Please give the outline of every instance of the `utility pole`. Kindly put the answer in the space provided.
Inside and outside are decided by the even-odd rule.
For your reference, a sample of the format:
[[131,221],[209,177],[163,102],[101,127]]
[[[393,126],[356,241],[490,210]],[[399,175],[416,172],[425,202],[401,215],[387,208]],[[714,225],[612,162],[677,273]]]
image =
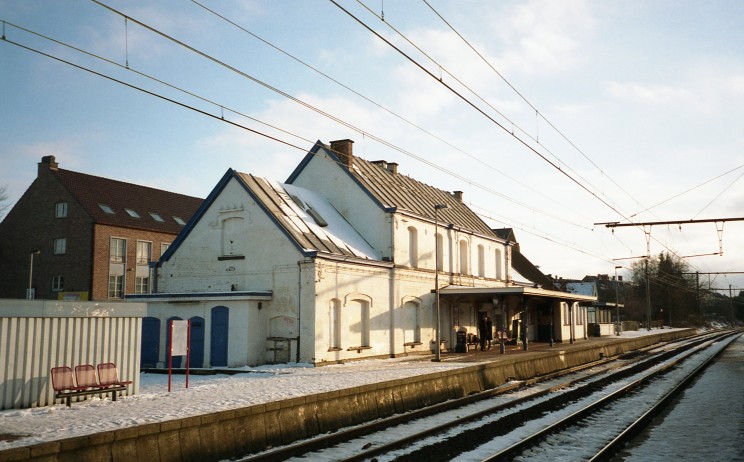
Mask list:
[[646,294],[647,316],[647,330],[651,331],[651,307],[650,288],[649,267],[648,269],[649,258],[645,258],[645,267],[646,289]]
[[732,329],[734,326],[734,310],[732,289],[732,285],[730,283],[729,285],[729,289],[730,305],[731,319],[731,323]]

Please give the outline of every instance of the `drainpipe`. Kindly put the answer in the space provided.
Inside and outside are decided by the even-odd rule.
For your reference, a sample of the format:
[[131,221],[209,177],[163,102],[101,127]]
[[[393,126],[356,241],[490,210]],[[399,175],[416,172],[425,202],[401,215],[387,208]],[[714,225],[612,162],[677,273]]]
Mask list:
[[298,266],[298,328],[297,337],[296,358],[295,362],[299,363],[300,353],[300,334],[302,326],[301,310],[302,296],[302,268],[303,260],[300,260],[297,262]]

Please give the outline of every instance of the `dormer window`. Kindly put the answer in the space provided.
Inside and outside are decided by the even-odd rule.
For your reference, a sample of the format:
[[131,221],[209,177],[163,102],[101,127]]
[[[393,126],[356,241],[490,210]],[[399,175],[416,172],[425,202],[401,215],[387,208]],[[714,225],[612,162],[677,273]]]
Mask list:
[[164,219],[158,214],[153,212],[149,212],[150,215],[155,221],[160,222],[164,222]]
[[131,217],[139,219],[140,217],[140,215],[134,210],[127,208],[125,208],[125,210]]
[[110,215],[114,215],[114,213],[113,209],[109,206],[105,204],[99,204],[99,206],[103,212]]
[[182,226],[183,226],[187,223],[181,218],[176,216],[173,216],[173,218],[176,222],[178,224]]
[[323,227],[327,227],[328,225],[327,221],[313,208],[312,207],[308,207],[306,211],[313,219],[318,226]]

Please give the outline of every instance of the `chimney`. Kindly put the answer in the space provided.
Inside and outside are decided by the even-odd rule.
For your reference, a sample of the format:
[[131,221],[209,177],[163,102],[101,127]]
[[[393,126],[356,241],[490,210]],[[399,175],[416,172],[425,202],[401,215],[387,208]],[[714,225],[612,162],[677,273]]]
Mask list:
[[394,175],[397,175],[398,171],[398,163],[392,162],[391,162],[387,164],[387,167],[388,171]]
[[353,154],[353,141],[349,139],[342,140],[330,141],[330,148],[339,159],[340,163],[349,168],[350,168],[352,164]]
[[50,155],[42,157],[41,161],[38,165],[38,175],[47,170],[58,170],[58,164],[56,161],[55,156]]
[[461,191],[454,191],[452,195],[453,195],[456,200],[460,203],[462,203],[463,192]]

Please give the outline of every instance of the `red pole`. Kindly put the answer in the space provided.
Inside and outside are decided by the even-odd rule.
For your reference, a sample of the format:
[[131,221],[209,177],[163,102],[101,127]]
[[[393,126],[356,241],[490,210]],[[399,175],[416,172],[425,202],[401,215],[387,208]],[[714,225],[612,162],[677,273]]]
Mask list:
[[171,319],[169,322],[169,334],[168,357],[168,392],[172,391],[171,390],[171,386],[172,364],[172,357],[173,335],[173,322]]
[[184,387],[188,388],[189,384],[189,378],[190,356],[190,320],[188,320],[187,323],[187,334],[186,357],[186,386]]

